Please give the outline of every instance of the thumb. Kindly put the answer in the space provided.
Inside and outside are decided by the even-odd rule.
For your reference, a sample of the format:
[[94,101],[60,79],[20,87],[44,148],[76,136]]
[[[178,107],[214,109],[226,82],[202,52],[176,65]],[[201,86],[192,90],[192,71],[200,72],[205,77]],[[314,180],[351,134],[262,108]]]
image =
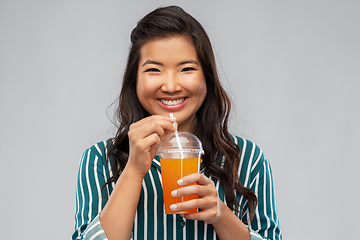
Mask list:
[[160,143],[158,142],[154,144],[150,147],[150,151],[149,152],[152,160],[155,156]]

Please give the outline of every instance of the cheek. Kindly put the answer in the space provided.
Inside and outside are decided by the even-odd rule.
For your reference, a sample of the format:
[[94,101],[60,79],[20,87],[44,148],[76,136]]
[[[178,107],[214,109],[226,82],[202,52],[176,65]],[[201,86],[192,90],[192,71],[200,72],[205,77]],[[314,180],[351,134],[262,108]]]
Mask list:
[[203,77],[199,77],[199,78],[192,82],[192,86],[194,93],[195,94],[204,98],[205,98],[207,92],[207,88],[205,79]]
[[146,87],[144,87],[144,81],[141,81],[143,80],[138,78],[137,82],[136,93],[139,101],[141,105],[145,108],[146,108],[146,103],[147,103],[146,99],[148,94],[146,90]]
[[154,92],[154,87],[150,80],[145,77],[138,77],[137,84],[137,94],[139,99],[142,98],[146,97],[153,94]]

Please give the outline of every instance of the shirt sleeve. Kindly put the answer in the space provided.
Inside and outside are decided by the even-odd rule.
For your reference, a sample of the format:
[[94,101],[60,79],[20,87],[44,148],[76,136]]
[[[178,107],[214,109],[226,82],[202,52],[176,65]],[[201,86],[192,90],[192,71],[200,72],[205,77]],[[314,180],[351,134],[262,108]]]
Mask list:
[[250,184],[249,188],[255,193],[258,199],[258,204],[253,218],[249,227],[251,235],[251,240],[269,239],[274,240],[281,240],[282,236],[279,225],[279,220],[277,212],[275,196],[272,173],[269,161],[265,157],[263,153],[258,146],[254,145],[254,152],[253,156],[249,182]]
[[100,149],[98,145],[95,145],[91,148],[90,148],[84,152],[81,158],[79,169],[77,182],[76,197],[75,228],[72,238],[74,240],[90,239],[97,240],[105,240],[107,238],[101,226],[99,219],[99,214],[105,205],[107,196],[109,196],[109,187],[105,187],[102,195],[101,190],[105,183],[109,173],[104,152],[99,151]]

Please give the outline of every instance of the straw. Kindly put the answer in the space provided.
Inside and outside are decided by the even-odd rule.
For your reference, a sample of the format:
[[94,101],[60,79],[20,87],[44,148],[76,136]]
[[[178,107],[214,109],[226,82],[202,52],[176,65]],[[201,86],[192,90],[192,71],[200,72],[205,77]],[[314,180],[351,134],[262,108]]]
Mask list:
[[[177,129],[176,131],[175,129],[175,136],[179,150],[180,150],[181,164],[180,162],[181,168],[181,177],[183,177],[183,163],[184,155],[182,149],[183,149],[181,145],[180,140],[178,133]],[[172,112],[171,114],[170,112],[170,117],[174,117]],[[182,196],[182,203],[184,200],[184,196]],[[176,125],[175,122],[173,123],[174,127]]]
[[[176,131],[175,129],[175,136],[177,143],[178,147],[180,151],[181,159],[184,159],[184,156],[183,151],[181,151],[183,149],[181,145],[180,140],[178,133],[177,129]],[[170,112],[170,117],[174,117],[172,112],[171,114]],[[175,122],[173,124],[175,127]]]

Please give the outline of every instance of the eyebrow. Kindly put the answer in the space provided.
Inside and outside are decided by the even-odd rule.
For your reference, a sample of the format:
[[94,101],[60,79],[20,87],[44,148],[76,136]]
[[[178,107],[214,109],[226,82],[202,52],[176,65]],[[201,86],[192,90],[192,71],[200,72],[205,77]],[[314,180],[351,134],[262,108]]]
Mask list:
[[186,64],[194,64],[199,65],[199,63],[197,61],[193,60],[187,60],[189,61],[184,61],[179,63],[178,65],[177,63],[178,66]]
[[148,61],[144,61],[146,62],[142,64],[142,67],[146,65],[147,64],[153,64],[163,66],[163,64],[162,63],[150,60],[146,60]]
[[[188,61],[184,61],[177,64],[177,66],[179,66],[187,64],[194,64],[199,65],[199,63],[197,61],[193,60],[186,60]],[[159,62],[151,60],[149,60],[145,61],[142,65],[142,67],[148,64],[153,64],[161,66],[163,66],[163,64]]]

